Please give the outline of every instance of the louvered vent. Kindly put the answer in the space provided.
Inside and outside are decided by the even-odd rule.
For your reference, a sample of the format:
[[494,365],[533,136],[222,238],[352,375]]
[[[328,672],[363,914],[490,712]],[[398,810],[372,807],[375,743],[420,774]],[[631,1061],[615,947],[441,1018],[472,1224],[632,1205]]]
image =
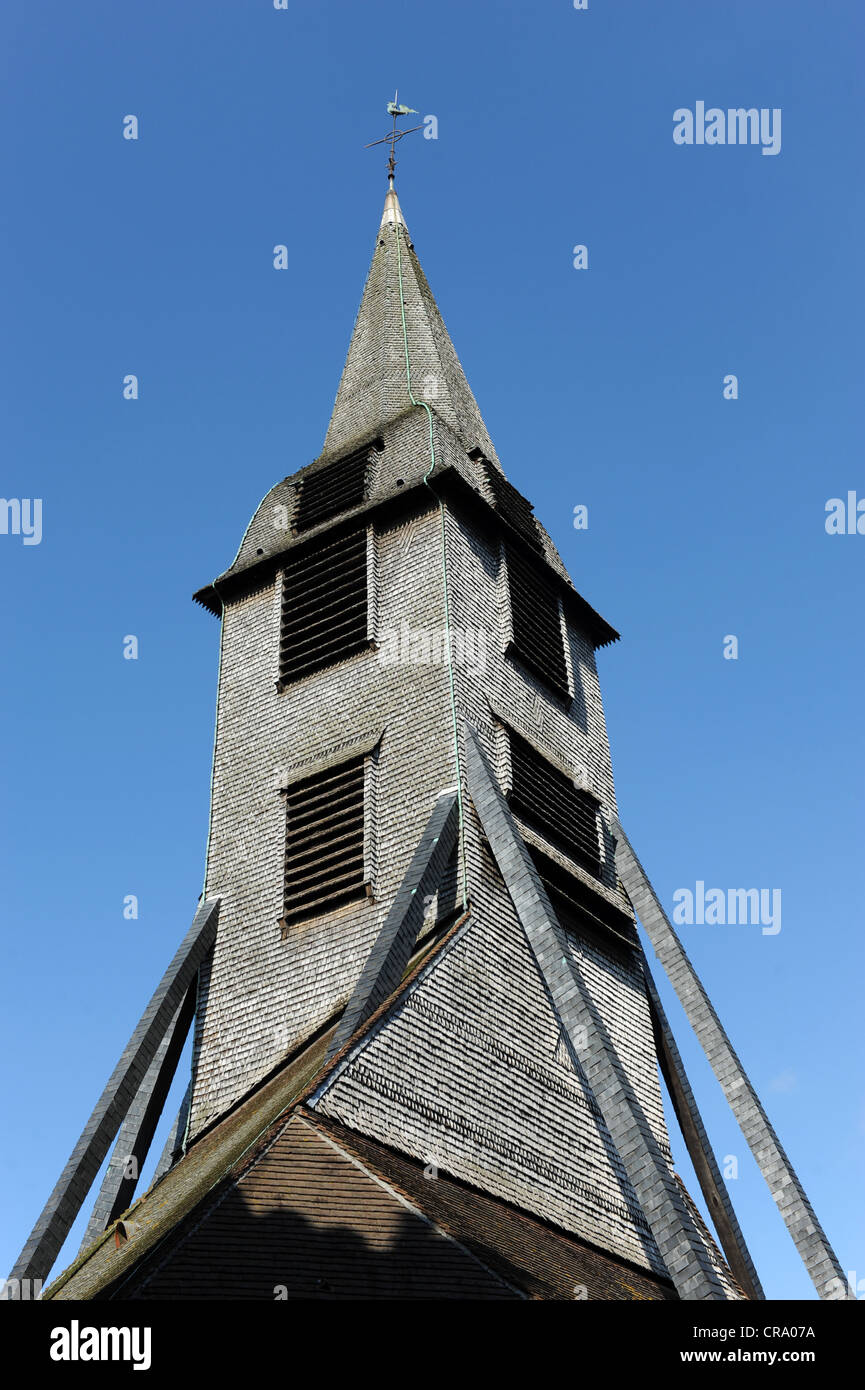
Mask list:
[[632,951],[638,946],[636,933],[629,916],[589,888],[550,857],[529,845],[529,851],[548,894],[552,906],[560,923],[565,930],[582,936],[621,958],[630,960]]
[[567,776],[547,761],[527,742],[512,732],[510,736],[512,776],[512,788],[509,799],[513,809],[533,827],[594,876],[600,878],[597,806],[593,798],[575,786]]
[[568,687],[558,595],[555,589],[533,565],[512,547],[507,547],[507,562],[513,637],[512,648],[521,661],[557,693],[567,698]]
[[364,875],[364,758],[360,757],[291,785],[286,794],[287,805],[284,926],[323,913],[343,903],[366,895]]
[[487,479],[494,497],[495,508],[535,549],[542,550],[542,546],[531,504],[490,461],[484,458],[483,462]]
[[365,530],[288,558],[284,571],[280,650],[280,686],[299,679],[316,670],[332,664],[364,648],[367,644],[367,543]]
[[326,466],[306,474],[301,481],[299,501],[294,525],[297,532],[307,530],[362,503],[365,499],[369,461],[373,450],[383,449],[383,441],[377,439]]

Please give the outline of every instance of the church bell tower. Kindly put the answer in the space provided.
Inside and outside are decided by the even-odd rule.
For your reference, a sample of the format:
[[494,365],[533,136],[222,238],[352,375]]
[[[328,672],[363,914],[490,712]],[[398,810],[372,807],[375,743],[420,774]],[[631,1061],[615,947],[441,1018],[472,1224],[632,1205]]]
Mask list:
[[[842,1270],[619,822],[596,659],[619,635],[577,590],[529,501],[508,482],[428,285],[391,181],[322,453],[273,487],[248,525],[233,564],[194,596],[221,626],[217,718],[205,890],[192,926],[131,1039],[22,1256],[18,1275],[47,1273],[86,1190],[115,1142],[81,1255],[45,1294],[58,1299],[280,1298],[761,1299],[763,1295],[639,942],[637,917],[684,1003],[822,1297],[845,1297]],[[191,1085],[149,1189],[138,1197],[127,1175],[129,1154],[142,1162],[188,1028],[194,1037]],[[663,1075],[720,1241],[718,1245],[675,1172],[662,1103]]]

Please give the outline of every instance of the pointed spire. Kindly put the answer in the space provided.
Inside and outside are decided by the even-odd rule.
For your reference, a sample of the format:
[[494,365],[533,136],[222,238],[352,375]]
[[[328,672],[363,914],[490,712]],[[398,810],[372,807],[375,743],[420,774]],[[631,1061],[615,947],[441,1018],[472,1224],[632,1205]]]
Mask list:
[[[466,449],[478,448],[499,467],[498,460],[474,398],[415,251],[395,190],[391,186],[386,196],[377,242],[323,448],[324,455],[343,451],[347,447],[381,432],[388,423],[412,408],[412,399],[425,402],[454,432]],[[406,363],[406,343],[408,348],[408,375]]]
[[408,230],[398,199],[395,189],[391,186],[386,197],[380,227],[399,224]]

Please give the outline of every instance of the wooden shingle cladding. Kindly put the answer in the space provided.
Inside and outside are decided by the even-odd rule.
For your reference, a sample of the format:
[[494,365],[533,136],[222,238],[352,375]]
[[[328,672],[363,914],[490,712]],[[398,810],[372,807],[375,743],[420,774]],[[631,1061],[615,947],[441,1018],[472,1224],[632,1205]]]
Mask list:
[[597,803],[594,797],[579,788],[558,768],[548,761],[528,742],[513,731],[509,731],[511,762],[511,788],[508,799],[513,810],[538,832],[596,878],[602,878],[601,870]]
[[288,555],[284,566],[280,634],[279,676],[280,688],[368,647],[367,531],[361,529],[323,544]]
[[505,552],[510,602],[512,638],[508,651],[538,677],[555,693],[565,699],[570,697],[558,592],[539,565],[525,556],[513,545],[506,545]]
[[286,814],[284,905],[283,928],[367,895],[364,855],[364,814],[365,756],[361,755],[292,784],[285,790]]
[[299,496],[294,526],[296,532],[308,530],[361,504],[366,500],[370,460],[373,452],[380,452],[384,446],[382,439],[378,438],[326,465],[303,474],[299,483]]

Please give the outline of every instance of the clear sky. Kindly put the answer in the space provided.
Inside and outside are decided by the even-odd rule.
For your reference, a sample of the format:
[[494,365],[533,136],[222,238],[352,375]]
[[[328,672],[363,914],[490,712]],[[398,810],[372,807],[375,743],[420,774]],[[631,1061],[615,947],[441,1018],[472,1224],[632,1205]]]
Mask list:
[[[599,660],[622,819],[668,910],[681,887],[781,889],[781,931],[750,925],[682,925],[681,934],[844,1266],[864,1281],[862,997],[862,626],[865,535],[827,535],[826,501],[865,493],[862,428],[863,7],[854,0],[665,0],[482,2],[390,3],[152,0],[146,5],[8,0],[3,9],[3,496],[43,500],[40,544],[0,533],[3,779],[2,1167],[0,1175],[0,1272],[7,1273],[158,979],[188,927],[202,886],[219,627],[189,596],[229,564],[256,504],[273,483],[319,454],[382,208],[385,154],[362,146],[386,133],[391,93],[438,120],[438,138],[404,140],[397,187],[417,249],[509,478],[533,500],[582,593],[623,635]],[[663,992],[717,1154],[739,1159],[730,1191],[769,1296],[811,1298],[812,1286],[677,1002]],[[780,108],[781,147],[674,144],[675,110]],[[139,400],[122,399],[126,374],[138,375]],[[288,246],[289,270],[273,269],[274,245]],[[123,660],[125,636],[138,636],[139,660]],[[125,895],[138,895],[139,919],[123,919]],[[122,138],[128,114],[139,117],[138,141]],[[573,529],[576,505],[588,506],[588,530]],[[738,400],[723,398],[726,375],[738,377]],[[723,658],[725,637],[738,637],[738,660]],[[588,247],[588,269],[572,265],[578,244]]]

